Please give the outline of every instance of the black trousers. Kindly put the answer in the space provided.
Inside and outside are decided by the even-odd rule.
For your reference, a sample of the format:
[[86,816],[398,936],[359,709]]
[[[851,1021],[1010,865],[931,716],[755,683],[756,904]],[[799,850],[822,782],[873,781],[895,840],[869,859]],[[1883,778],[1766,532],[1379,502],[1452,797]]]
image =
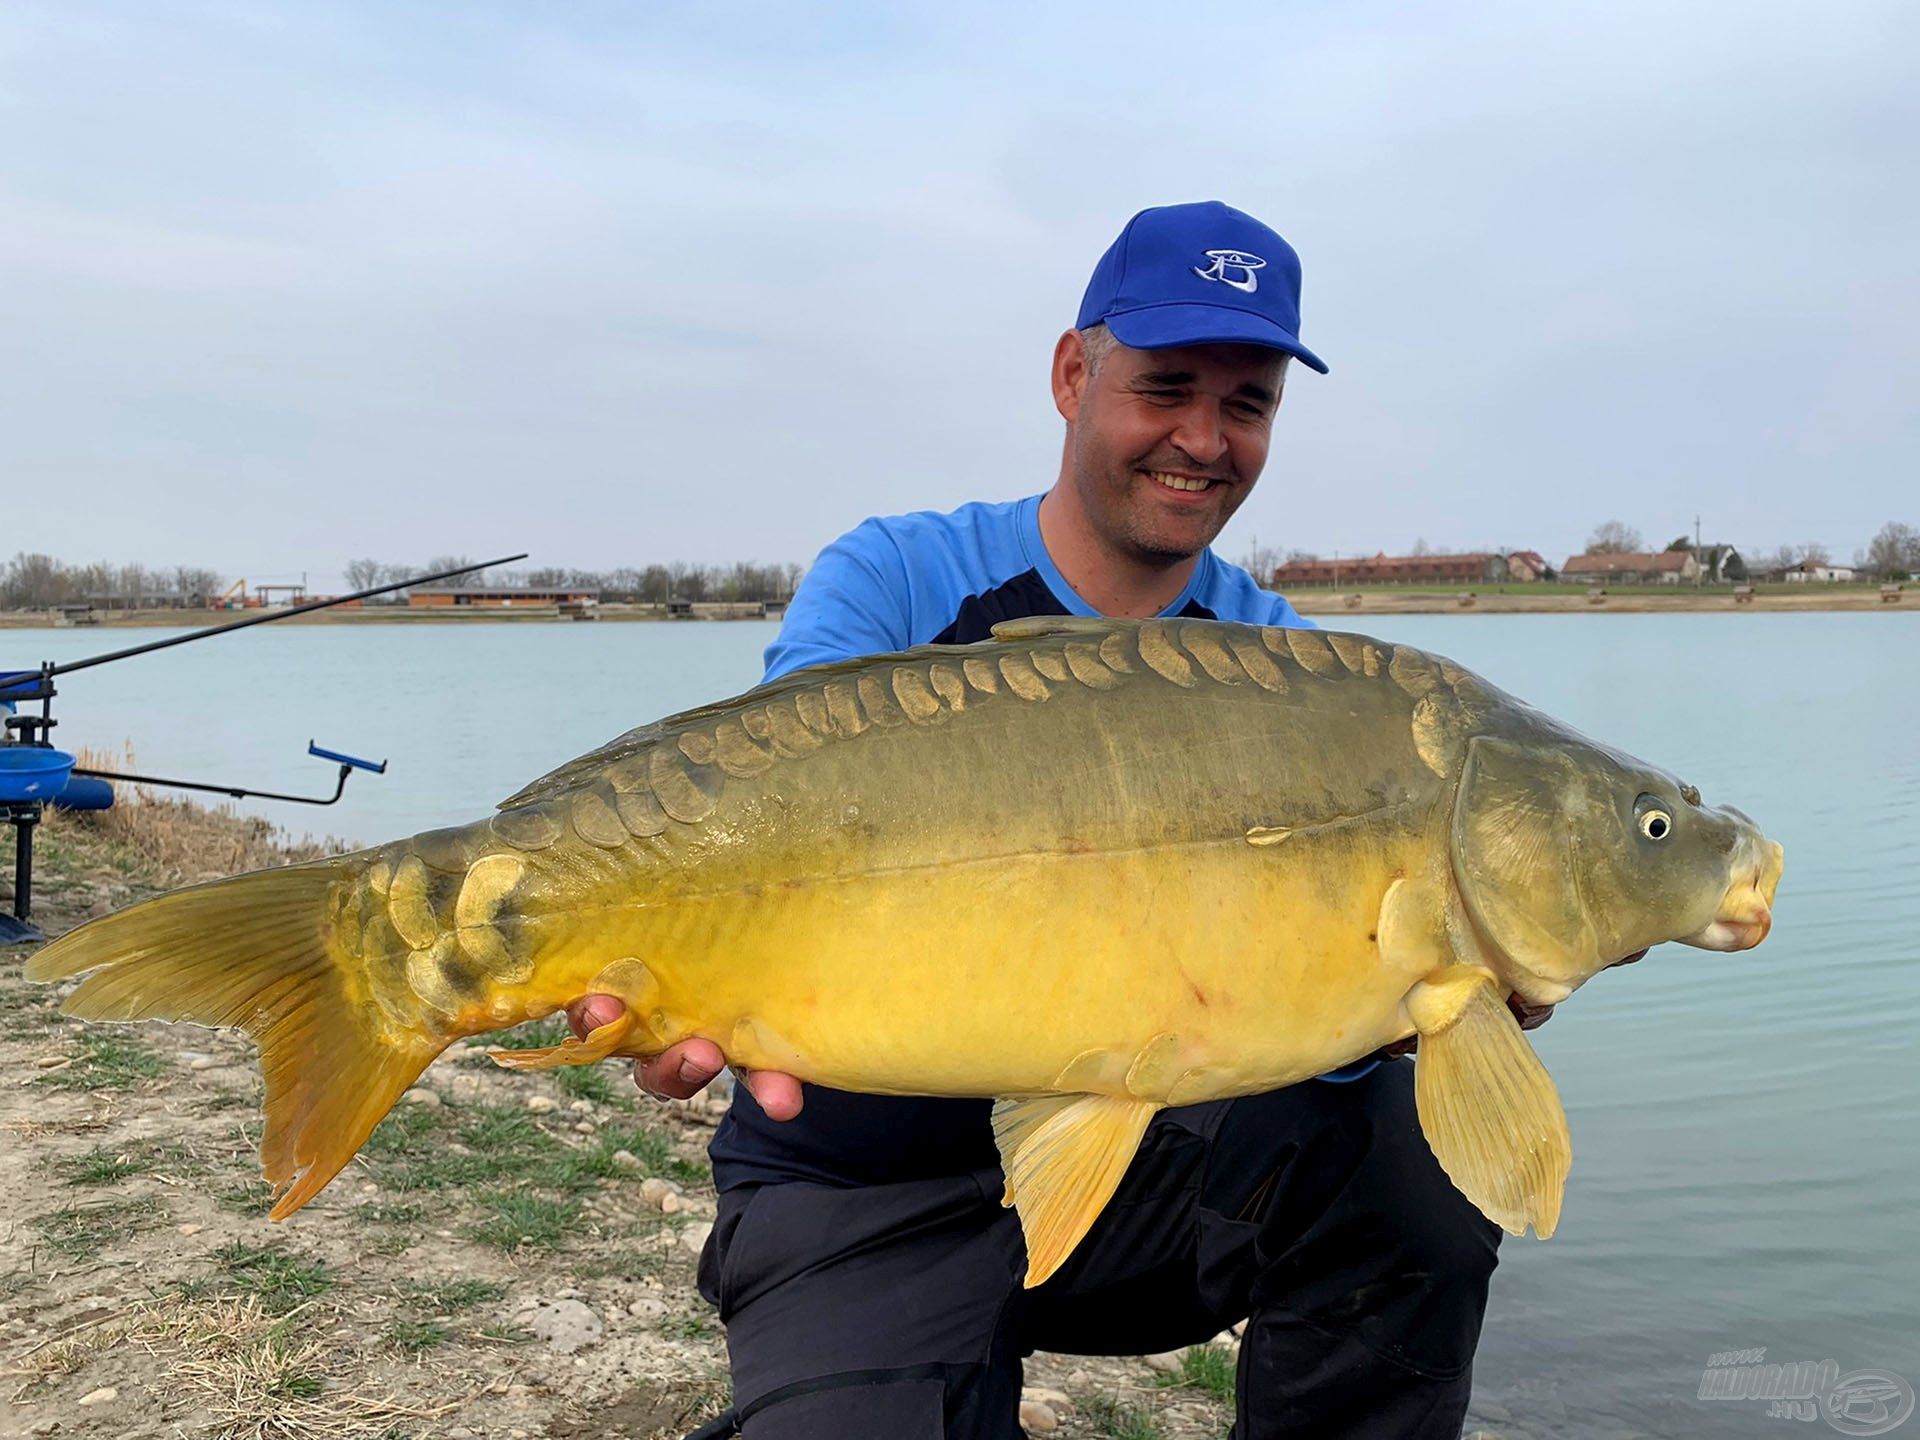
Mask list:
[[1041,1287],[1024,1291],[1025,1247],[997,1168],[957,1177],[845,1190],[803,1182],[740,1188],[723,1194],[699,1282],[727,1325],[737,1419],[745,1440],[1012,1440],[1022,1434],[1017,1419],[1023,1357],[1037,1349],[1082,1354],[1148,1354],[1204,1341],[1243,1318],[1235,1440],[1414,1437],[1459,1440],[1473,1362],[1500,1235],[1444,1177],[1416,1123],[1410,1060],[1392,1060],[1351,1083],[1311,1081],[1265,1095],[1169,1110],[1156,1117],[1115,1198],[1066,1265]]

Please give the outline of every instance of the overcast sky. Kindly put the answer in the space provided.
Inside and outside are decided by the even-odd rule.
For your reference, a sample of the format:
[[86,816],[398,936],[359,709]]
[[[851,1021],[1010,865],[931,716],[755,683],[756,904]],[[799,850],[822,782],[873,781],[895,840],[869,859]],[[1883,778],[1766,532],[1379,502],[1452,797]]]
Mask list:
[[899,5],[683,4],[99,3],[8,0],[0,32],[0,552],[209,565],[231,576],[336,578],[346,559],[533,550],[535,562],[596,568],[661,560],[804,559],[863,516],[1043,490],[1059,463],[1046,366],[1098,254],[1140,206],[1215,197],[1258,214],[1294,242],[1305,263],[1304,336],[1333,373],[1295,369],[1265,477],[1221,542],[1337,551],[1501,544],[1564,558],[1599,520],[1621,518],[1658,544],[1691,527],[1747,546],[1817,539],[1846,557],[1889,518],[1920,524],[1920,9],[1908,3],[1256,4]]

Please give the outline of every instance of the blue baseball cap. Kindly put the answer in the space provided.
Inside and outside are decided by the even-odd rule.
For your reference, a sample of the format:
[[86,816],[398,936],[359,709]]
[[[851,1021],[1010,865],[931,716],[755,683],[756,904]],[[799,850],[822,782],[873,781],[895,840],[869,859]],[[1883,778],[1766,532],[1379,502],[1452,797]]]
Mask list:
[[1329,367],[1298,340],[1301,269],[1297,253],[1281,236],[1251,216],[1217,201],[1148,208],[1135,215],[1096,265],[1075,324],[1079,330],[1104,322],[1122,344],[1138,350],[1212,343],[1248,343],[1282,350],[1323,374]]

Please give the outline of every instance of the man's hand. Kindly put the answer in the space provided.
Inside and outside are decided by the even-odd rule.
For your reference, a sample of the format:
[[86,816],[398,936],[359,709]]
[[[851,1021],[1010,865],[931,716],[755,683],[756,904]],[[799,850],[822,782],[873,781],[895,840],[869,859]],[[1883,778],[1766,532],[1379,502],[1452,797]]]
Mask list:
[[[675,1044],[656,1057],[636,1062],[634,1069],[635,1084],[658,1099],[687,1099],[705,1088],[727,1065],[719,1046],[701,1037]],[[790,1075],[771,1071],[741,1072],[742,1077],[753,1096],[770,1118],[783,1121],[795,1117],[803,1107],[800,1082]],[[568,1005],[566,1014],[575,1033],[583,1040],[590,1031],[618,1019],[626,1006],[617,996],[592,993]]]

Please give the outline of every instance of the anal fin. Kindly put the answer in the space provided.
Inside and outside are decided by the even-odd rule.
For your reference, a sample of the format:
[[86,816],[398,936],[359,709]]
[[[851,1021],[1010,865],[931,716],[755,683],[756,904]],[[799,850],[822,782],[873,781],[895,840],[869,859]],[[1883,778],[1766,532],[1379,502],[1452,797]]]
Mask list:
[[1069,1094],[1003,1099],[995,1104],[992,1123],[1008,1187],[1001,1203],[1017,1208],[1028,1250],[1027,1289],[1041,1284],[1055,1272],[1084,1237],[1117,1188],[1153,1115],[1162,1107],[1157,1103],[1107,1095]]
[[496,1065],[515,1071],[530,1071],[569,1066],[589,1065],[621,1052],[620,1047],[634,1029],[637,1018],[631,1009],[623,1009],[619,1017],[591,1031],[583,1041],[569,1035],[557,1045],[524,1050],[494,1049],[486,1052]]
[[1415,1064],[1415,1096],[1421,1126],[1444,1172],[1483,1214],[1511,1234],[1522,1235],[1530,1223],[1539,1239],[1547,1239],[1556,1227],[1572,1155],[1568,1125],[1556,1087],[1507,1007],[1490,972],[1461,965],[1437,972],[1416,986],[1406,1001],[1421,1041]]

